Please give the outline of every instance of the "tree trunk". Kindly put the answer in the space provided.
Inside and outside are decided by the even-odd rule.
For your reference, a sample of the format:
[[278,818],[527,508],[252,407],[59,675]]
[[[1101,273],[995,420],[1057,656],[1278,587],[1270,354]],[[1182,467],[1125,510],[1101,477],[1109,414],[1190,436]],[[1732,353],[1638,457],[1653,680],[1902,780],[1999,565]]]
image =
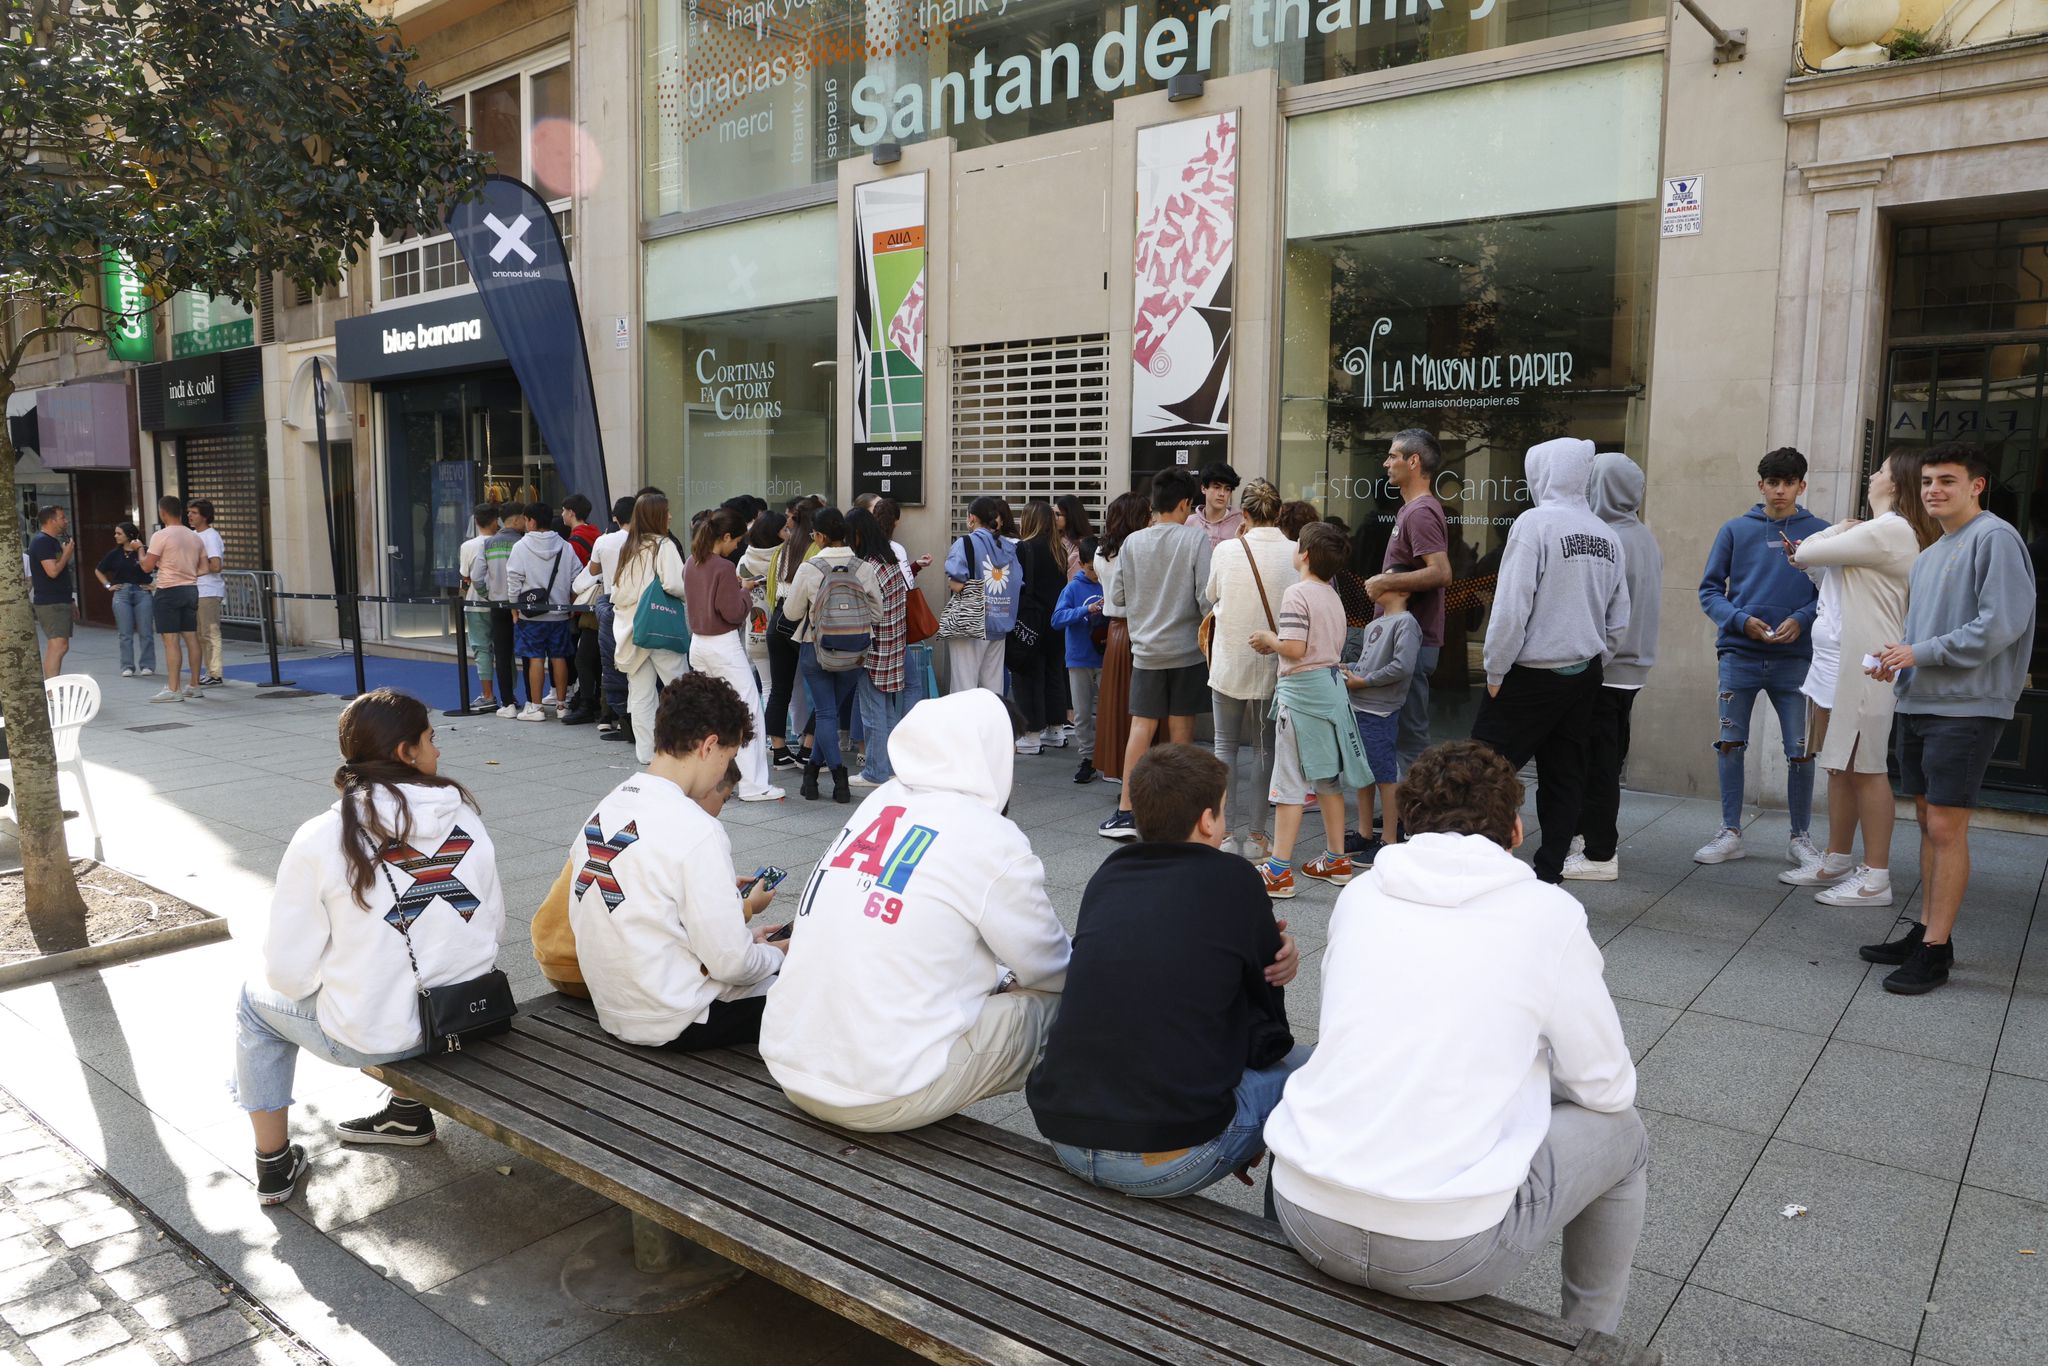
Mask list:
[[[35,944],[47,954],[86,946],[86,909],[73,873],[60,802],[52,732],[43,686],[41,661],[26,579],[11,572],[23,559],[14,449],[4,422],[0,422],[0,697],[18,821],[27,914]],[[0,372],[0,412],[14,390],[13,374]]]

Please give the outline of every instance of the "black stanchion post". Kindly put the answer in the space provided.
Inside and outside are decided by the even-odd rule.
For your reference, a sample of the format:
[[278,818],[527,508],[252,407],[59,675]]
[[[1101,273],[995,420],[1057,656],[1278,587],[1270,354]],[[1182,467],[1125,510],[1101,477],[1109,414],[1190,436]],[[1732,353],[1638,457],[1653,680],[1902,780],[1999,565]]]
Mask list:
[[291,682],[280,677],[277,647],[277,627],[274,593],[266,579],[260,582],[264,628],[269,666],[269,680],[264,686],[276,688],[291,686]]
[[[348,594],[347,599],[351,606],[351,615],[357,625],[351,640],[352,648],[356,691],[354,695],[359,696],[367,691],[362,646],[362,631],[360,621],[360,611],[361,599],[360,595]],[[342,597],[338,593],[337,602]]]
[[461,590],[459,586],[451,591],[451,609],[454,614],[459,707],[446,715],[467,715],[472,707],[469,686],[469,653],[466,634],[466,616],[461,597]]

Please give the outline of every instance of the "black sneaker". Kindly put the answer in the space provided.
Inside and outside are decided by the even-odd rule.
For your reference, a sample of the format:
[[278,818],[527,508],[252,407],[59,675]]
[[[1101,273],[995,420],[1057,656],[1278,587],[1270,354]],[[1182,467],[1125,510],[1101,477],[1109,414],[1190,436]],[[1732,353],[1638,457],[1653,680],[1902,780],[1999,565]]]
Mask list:
[[1915,922],[1903,936],[1885,943],[1861,946],[1859,956],[1866,962],[1884,965],[1897,965],[1905,963],[1912,953],[1922,943],[1925,925]]
[[786,747],[773,749],[772,767],[778,769],[791,769],[799,767],[799,762],[795,754]]
[[1083,758],[1072,780],[1076,784],[1086,784],[1092,782],[1097,776],[1097,771],[1092,762],[1092,758]]
[[1098,833],[1103,837],[1115,840],[1130,840],[1138,838],[1133,812],[1118,810],[1098,826]]
[[1362,855],[1376,842],[1356,830],[1346,829],[1344,833],[1344,852],[1348,855]]
[[432,1111],[423,1104],[401,1102],[394,1096],[380,1112],[369,1116],[337,1122],[334,1129],[342,1141],[355,1144],[379,1144],[417,1146],[433,1142],[436,1134]]
[[268,1159],[259,1155],[257,1160],[258,1176],[257,1191],[260,1204],[267,1206],[282,1204],[293,1197],[310,1166],[302,1145],[290,1144],[284,1152]]
[[1374,837],[1364,841],[1362,849],[1355,848],[1347,850],[1347,854],[1352,860],[1355,867],[1361,871],[1372,867],[1377,856],[1385,850],[1386,846],[1381,839]]
[[593,710],[573,710],[560,715],[560,722],[565,725],[582,725],[595,724],[598,720],[598,714]]
[[1887,976],[1882,984],[1884,990],[1891,994],[1920,995],[1930,992],[1947,981],[1953,961],[1952,941],[1933,945],[1922,941],[1916,943],[1903,965]]

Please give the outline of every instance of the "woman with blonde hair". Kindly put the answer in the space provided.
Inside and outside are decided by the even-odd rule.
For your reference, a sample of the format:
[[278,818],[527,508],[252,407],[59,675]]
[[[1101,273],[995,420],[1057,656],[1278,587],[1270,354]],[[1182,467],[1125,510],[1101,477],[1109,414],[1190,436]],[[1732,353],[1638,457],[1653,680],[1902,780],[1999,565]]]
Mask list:
[[[1256,631],[1276,631],[1280,595],[1300,578],[1294,566],[1294,545],[1276,524],[1283,506],[1279,491],[1266,479],[1252,479],[1242,487],[1239,506],[1244,518],[1238,534],[1220,542],[1214,549],[1204,596],[1215,605],[1209,671],[1214,727],[1214,754],[1232,769],[1224,807],[1225,848],[1258,862],[1271,851],[1268,796],[1273,774],[1275,732],[1272,702],[1278,679],[1278,656],[1255,653],[1248,642]],[[1251,750],[1251,762],[1240,776],[1237,764],[1241,747]],[[1238,824],[1246,830],[1241,843],[1232,832]]]
[[636,759],[643,767],[654,758],[654,728],[660,693],[667,683],[691,669],[687,656],[681,651],[637,644],[634,639],[635,623],[642,603],[654,585],[679,603],[685,602],[686,570],[683,553],[670,531],[670,501],[659,493],[643,493],[635,502],[624,545],[620,549],[612,589],[615,641],[615,666],[628,680],[628,710],[633,724]]
[[[1868,521],[1846,520],[1785,547],[1795,566],[1821,575],[1820,605],[1813,632],[1813,657],[1804,691],[1812,705],[1806,762],[1818,762],[1829,774],[1829,840],[1821,863],[1780,873],[1786,884],[1821,887],[1815,901],[1832,906],[1890,906],[1893,901],[1888,864],[1896,808],[1886,766],[1895,698],[1893,686],[1867,676],[1859,661],[1901,637],[1913,560],[1942,533],[1919,499],[1921,457],[1915,452],[1896,451],[1871,474],[1866,495],[1874,516]],[[1851,854],[1859,825],[1865,842],[1861,865]]]

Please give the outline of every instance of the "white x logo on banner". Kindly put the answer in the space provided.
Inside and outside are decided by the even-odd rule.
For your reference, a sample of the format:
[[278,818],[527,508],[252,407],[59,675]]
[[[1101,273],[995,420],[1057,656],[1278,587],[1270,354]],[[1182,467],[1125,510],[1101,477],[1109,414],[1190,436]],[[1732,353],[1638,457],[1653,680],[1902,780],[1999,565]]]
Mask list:
[[489,254],[494,263],[502,263],[508,255],[516,252],[526,264],[531,265],[537,260],[537,253],[525,243],[524,236],[531,223],[526,215],[521,214],[508,226],[500,221],[495,214],[487,214],[483,221],[497,236],[497,241]]

